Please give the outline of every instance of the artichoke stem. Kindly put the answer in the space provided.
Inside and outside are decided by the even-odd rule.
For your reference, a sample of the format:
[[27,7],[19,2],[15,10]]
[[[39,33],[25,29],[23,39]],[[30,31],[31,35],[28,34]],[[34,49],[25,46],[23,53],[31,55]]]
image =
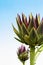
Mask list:
[[25,65],[25,62],[23,62],[23,65]]
[[35,65],[35,46],[30,46],[30,65]]

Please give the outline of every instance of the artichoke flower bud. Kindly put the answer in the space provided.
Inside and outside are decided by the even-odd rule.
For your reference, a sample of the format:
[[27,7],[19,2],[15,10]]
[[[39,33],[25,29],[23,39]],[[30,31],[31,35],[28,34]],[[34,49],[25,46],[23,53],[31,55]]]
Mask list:
[[25,62],[28,58],[28,52],[24,46],[22,45],[23,46],[19,47],[17,54],[19,59],[21,62]]

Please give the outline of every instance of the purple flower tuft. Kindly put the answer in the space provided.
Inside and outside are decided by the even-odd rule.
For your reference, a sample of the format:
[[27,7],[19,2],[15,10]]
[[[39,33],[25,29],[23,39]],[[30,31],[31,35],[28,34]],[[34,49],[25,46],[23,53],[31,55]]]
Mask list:
[[21,45],[23,46],[19,47],[17,54],[19,55],[20,54],[26,51],[26,50],[25,46]]

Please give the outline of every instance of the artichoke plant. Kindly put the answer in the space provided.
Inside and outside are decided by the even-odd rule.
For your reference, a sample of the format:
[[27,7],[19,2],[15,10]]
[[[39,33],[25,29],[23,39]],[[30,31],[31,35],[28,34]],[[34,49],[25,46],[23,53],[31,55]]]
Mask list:
[[22,46],[18,48],[17,54],[19,59],[23,64],[24,65],[25,65],[25,61],[28,60],[29,56],[28,58],[28,50],[26,50],[25,46],[21,45]]
[[[34,18],[32,14],[28,17],[28,20],[27,20],[27,17],[22,13],[22,19],[21,19],[19,14],[17,14],[17,18],[16,18],[16,21],[18,26],[18,30],[14,26],[12,23],[13,29],[16,35],[18,36],[17,38],[15,37],[15,39],[24,44],[29,45],[29,48],[30,48],[30,65],[35,65],[35,59],[37,57],[37,54],[39,54],[43,50],[43,19],[40,21],[40,16],[39,16],[36,14],[36,17]],[[38,49],[36,50],[36,48]],[[37,48],[38,47],[38,48]]]

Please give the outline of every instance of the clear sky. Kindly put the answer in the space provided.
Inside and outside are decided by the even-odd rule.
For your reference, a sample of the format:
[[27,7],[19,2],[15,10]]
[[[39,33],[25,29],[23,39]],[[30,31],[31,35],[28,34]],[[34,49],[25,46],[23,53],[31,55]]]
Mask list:
[[[20,63],[18,62],[20,62],[17,58],[17,57],[16,53],[17,49],[21,44],[14,39],[14,36],[16,36],[13,31],[11,23],[13,23],[15,27],[17,27],[15,18],[16,18],[18,12],[21,16],[22,12],[28,17],[28,16],[32,11],[32,13],[35,17],[36,12],[38,15],[40,12],[41,19],[43,16],[43,0],[0,0],[0,65],[15,65],[13,64],[18,65],[16,64],[20,65]],[[43,63],[43,60],[42,62],[43,59],[42,59],[41,59],[43,56],[42,54],[40,57],[41,58],[36,61],[38,62],[36,65],[38,65],[38,64],[39,63],[39,65],[40,65]],[[28,65],[29,61],[27,64]],[[21,63],[21,65],[22,65],[22,64]]]

